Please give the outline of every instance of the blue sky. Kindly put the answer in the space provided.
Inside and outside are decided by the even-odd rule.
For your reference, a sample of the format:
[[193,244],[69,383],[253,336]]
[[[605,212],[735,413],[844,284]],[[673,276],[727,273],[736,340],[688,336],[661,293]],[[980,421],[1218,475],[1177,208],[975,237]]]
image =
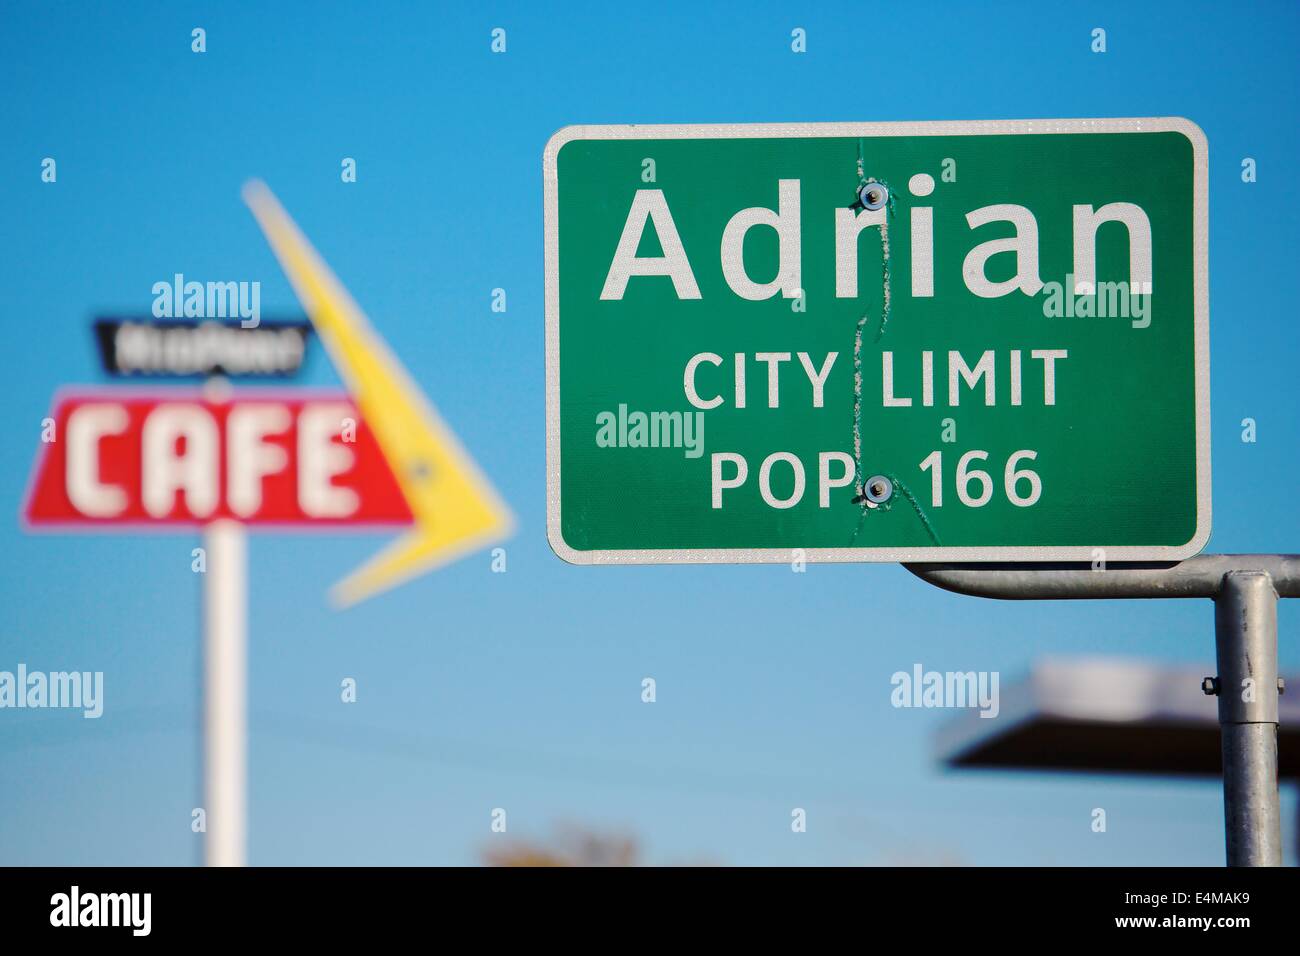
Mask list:
[[[59,386],[101,383],[89,322],[99,311],[147,312],[153,282],[173,276],[261,280],[263,312],[297,312],[293,293],[238,194],[246,178],[265,178],[499,488],[520,519],[501,575],[483,553],[342,613],[326,606],[325,589],[383,545],[384,535],[258,535],[251,541],[250,861],[257,864],[472,863],[490,842],[490,810],[507,808],[510,836],[544,838],[563,822],[636,834],[650,862],[1082,864],[1219,864],[1223,858],[1218,784],[941,771],[928,749],[943,712],[892,709],[889,678],[896,669],[999,670],[1010,681],[1040,655],[1109,654],[1206,665],[1213,661],[1212,608],[1207,602],[994,603],[935,591],[896,566],[788,566],[570,567],[551,554],[545,535],[541,148],[567,123],[820,121],[1185,115],[1204,128],[1210,143],[1214,551],[1296,551],[1300,529],[1293,499],[1300,460],[1295,273],[1300,15],[1293,3],[1261,3],[1231,16],[1207,3],[1049,5],[933,3],[896,6],[768,4],[447,8],[379,2],[356,4],[7,4],[0,39],[6,95],[0,99],[0,261],[4,261],[7,439],[0,449],[0,668],[104,670],[107,711],[97,722],[67,711],[0,712],[0,863],[190,864],[201,858],[189,811],[200,804],[199,581],[189,568],[196,535],[27,535],[16,520],[43,418]],[[1297,669],[1297,610],[1282,602],[1281,664]],[[303,381],[338,382],[318,350]],[[808,833],[790,833],[790,808],[808,810]],[[358,680],[358,703],[339,702],[342,678]],[[1107,808],[1108,833],[1091,833],[1090,810]],[[1091,29],[1107,29],[1108,53],[1090,53]],[[358,182],[340,183],[341,158],[357,159]],[[1284,824],[1294,842],[1295,795],[1285,793]],[[492,28],[507,29],[507,53],[489,52]],[[1244,416],[1258,420],[1258,442],[1239,441]],[[58,160],[58,183],[39,181],[45,156]],[[1240,161],[1257,159],[1258,183],[1241,183]],[[657,679],[658,703],[640,702],[644,676]],[[808,53],[790,52],[792,28],[807,30]],[[207,29],[207,53],[190,52],[193,27]],[[490,311],[492,288],[507,289],[508,312]]]

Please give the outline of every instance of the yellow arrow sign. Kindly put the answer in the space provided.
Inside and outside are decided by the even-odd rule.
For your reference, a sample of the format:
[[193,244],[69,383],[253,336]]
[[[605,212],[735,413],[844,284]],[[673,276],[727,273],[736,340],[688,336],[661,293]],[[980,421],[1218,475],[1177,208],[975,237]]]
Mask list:
[[253,181],[244,186],[242,193],[392,469],[415,519],[415,527],[330,591],[335,602],[348,605],[508,536],[514,524],[509,510],[345,290],[264,183]]

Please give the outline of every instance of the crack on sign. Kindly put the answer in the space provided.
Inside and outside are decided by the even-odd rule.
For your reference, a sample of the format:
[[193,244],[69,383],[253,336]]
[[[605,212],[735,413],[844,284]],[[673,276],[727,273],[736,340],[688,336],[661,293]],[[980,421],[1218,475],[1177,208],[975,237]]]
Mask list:
[[886,216],[881,228],[882,260],[882,305],[880,326],[874,338],[878,343],[885,333],[891,314],[890,247],[888,224],[890,218],[894,213],[895,202],[893,189],[888,182],[882,179],[870,178],[866,182],[878,182],[885,187],[889,194],[886,203]]
[[939,546],[941,542],[927,514],[910,489],[894,475],[887,475],[896,488],[909,503],[922,524],[934,545]]
[[[862,445],[862,410],[863,390],[862,349],[865,330],[870,318],[870,310],[865,307],[856,324],[853,356],[854,380],[853,438],[856,495],[853,501],[862,503],[861,512],[850,543],[856,543],[864,527],[868,514],[874,511],[888,513],[892,508],[892,500],[877,504],[866,499]],[[864,140],[859,139],[856,169],[858,185],[855,195],[868,183],[881,183],[887,192],[884,217],[880,225],[882,257],[881,279],[882,297],[880,324],[872,342],[878,343],[886,332],[891,315],[891,291],[889,221],[895,211],[895,192],[887,181],[865,175]],[[908,502],[934,545],[940,545],[938,536],[927,514],[910,489],[894,473],[886,472],[886,476],[900,495]]]
[[[885,207],[885,214],[880,224],[882,256],[882,269],[881,273],[882,291],[881,323],[874,340],[878,342],[884,333],[889,319],[891,305],[890,284],[890,271],[889,220],[894,210],[894,194],[887,181],[865,176],[863,140],[859,138],[858,147],[857,170],[858,185],[854,196],[859,194],[863,186],[877,181],[886,188],[888,196]],[[863,392],[862,349],[864,333],[870,317],[870,309],[865,309],[856,324],[853,357],[854,379],[853,442],[855,469],[855,489],[858,500],[864,498],[864,475],[862,445],[862,404]],[[862,529],[860,520],[858,530]]]
[[[862,441],[861,437],[863,384],[862,363],[862,349],[865,330],[870,317],[870,309],[864,309],[856,324],[854,342],[853,362],[854,372],[854,456],[856,464],[856,491],[859,496],[863,493]],[[890,314],[890,286],[888,221],[893,209],[892,190],[886,208],[886,215],[880,226],[882,250],[882,299],[881,324],[874,339],[877,343],[884,333]],[[872,182],[882,182],[888,189],[888,184],[876,179],[865,179],[860,185]]]
[[[913,493],[893,472],[885,474],[897,492],[908,502],[930,538],[933,545],[940,546],[941,542],[927,514]],[[864,498],[854,498],[854,501],[862,500],[863,505],[860,517],[849,545],[855,545],[864,526],[868,514],[873,511],[887,513],[892,510],[894,498],[879,504],[871,502]]]

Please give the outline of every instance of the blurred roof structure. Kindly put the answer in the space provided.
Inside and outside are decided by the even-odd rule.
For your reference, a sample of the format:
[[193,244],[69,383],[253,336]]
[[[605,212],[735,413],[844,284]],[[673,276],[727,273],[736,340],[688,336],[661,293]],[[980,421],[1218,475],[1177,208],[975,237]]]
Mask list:
[[[1026,678],[1002,689],[998,716],[983,718],[978,710],[963,710],[939,729],[935,737],[936,757],[946,766],[957,768],[988,768],[1186,775],[1220,775],[1221,769],[1217,698],[1203,694],[1201,680],[1214,672],[1213,665],[1200,669],[1113,658],[1047,659],[1035,662]],[[1292,694],[1281,696],[1279,703],[1279,778],[1300,778],[1300,674],[1285,678]]]

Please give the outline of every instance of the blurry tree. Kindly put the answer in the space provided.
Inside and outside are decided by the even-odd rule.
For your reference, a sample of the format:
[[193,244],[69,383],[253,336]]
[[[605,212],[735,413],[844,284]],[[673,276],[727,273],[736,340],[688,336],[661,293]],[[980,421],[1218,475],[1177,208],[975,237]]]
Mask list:
[[486,847],[482,851],[483,862],[490,866],[523,867],[622,866],[637,866],[639,854],[635,838],[617,834],[599,833],[572,825],[558,827],[555,838],[548,845],[525,840],[515,840]]

